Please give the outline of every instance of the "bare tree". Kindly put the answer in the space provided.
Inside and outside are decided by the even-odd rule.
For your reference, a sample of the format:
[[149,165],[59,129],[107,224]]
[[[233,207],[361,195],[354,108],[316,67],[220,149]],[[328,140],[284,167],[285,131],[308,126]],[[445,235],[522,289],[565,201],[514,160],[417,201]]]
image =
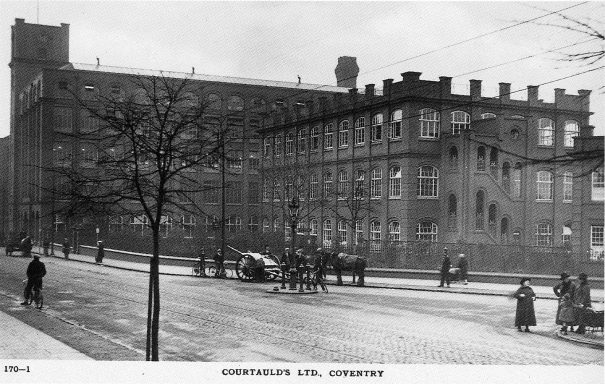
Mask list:
[[158,343],[160,303],[159,267],[160,231],[171,215],[181,212],[195,213],[200,211],[199,196],[204,190],[218,187],[201,185],[198,171],[203,167],[224,167],[228,154],[226,148],[235,136],[220,117],[211,117],[206,112],[207,108],[200,99],[201,90],[199,85],[187,78],[170,78],[162,76],[130,76],[133,91],[128,93],[119,91],[109,96],[99,96],[86,100],[74,95],[91,120],[76,134],[66,134],[64,140],[76,141],[82,148],[69,164],[59,162],[53,168],[56,183],[54,199],[62,202],[55,210],[69,215],[128,214],[150,228],[153,247],[150,269],[147,340],[147,360],[158,361]]

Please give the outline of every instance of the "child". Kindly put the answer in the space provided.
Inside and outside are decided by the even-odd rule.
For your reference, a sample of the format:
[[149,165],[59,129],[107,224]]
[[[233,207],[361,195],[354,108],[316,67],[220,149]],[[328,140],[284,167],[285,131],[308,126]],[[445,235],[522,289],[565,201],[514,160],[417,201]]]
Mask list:
[[566,293],[562,298],[560,305],[560,309],[559,318],[563,325],[561,330],[564,335],[567,335],[567,326],[573,327],[575,320],[575,315],[573,303],[570,294]]
[[536,326],[536,321],[533,300],[535,302],[536,296],[533,290],[530,286],[531,278],[523,277],[520,282],[520,287],[513,295],[517,300],[516,314],[515,321],[515,326],[517,326],[519,332],[523,332],[521,326],[525,326],[525,332],[530,332],[529,326]]

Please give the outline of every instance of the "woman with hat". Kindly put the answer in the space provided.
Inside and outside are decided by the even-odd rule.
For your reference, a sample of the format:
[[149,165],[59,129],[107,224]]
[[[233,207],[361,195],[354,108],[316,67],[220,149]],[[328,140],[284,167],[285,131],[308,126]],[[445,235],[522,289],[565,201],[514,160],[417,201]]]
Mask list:
[[[561,306],[560,306],[562,299],[565,294],[569,293],[570,297],[573,298],[574,294],[575,286],[573,283],[569,274],[565,272],[563,272],[560,277],[561,281],[553,287],[554,294],[559,298],[558,301],[559,303],[556,315],[556,324],[560,325],[562,326],[561,331],[565,328],[563,322],[560,318],[560,312]],[[570,330],[573,331],[573,325]]]
[[533,300],[535,302],[536,296],[533,290],[530,286],[531,278],[525,277],[520,280],[520,288],[514,293],[513,297],[517,299],[515,323],[519,332],[522,332],[522,326],[525,326],[525,332],[530,332],[529,326],[536,326],[536,320]]
[[584,317],[586,312],[586,309],[591,307],[591,301],[590,286],[587,280],[587,273],[580,273],[578,276],[579,285],[576,286],[574,294],[572,299],[573,303],[576,313],[576,320],[578,323],[578,327],[575,332],[579,334],[585,333],[585,326],[586,326]]

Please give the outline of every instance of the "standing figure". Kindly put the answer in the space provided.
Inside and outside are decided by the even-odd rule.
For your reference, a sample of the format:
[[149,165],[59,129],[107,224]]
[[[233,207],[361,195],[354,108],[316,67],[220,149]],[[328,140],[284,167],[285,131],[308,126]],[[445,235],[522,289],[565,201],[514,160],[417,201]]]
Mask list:
[[104,253],[104,247],[103,240],[102,242],[101,240],[97,242],[98,245],[97,256],[95,260],[96,263],[103,263]]
[[464,254],[460,252],[458,261],[459,275],[460,281],[465,285],[469,284],[468,283],[468,261]]
[[20,246],[22,253],[23,251],[23,256],[27,257],[31,257],[31,252],[33,245],[30,236],[27,236],[21,240]]
[[62,244],[62,250],[65,259],[69,259],[70,248],[70,244],[67,238],[64,238],[64,240]]
[[442,260],[442,264],[440,270],[441,278],[439,287],[444,287],[444,282],[446,282],[448,288],[449,286],[450,288],[450,279],[451,279],[450,275],[451,261],[448,254],[448,249],[444,247],[444,255]]
[[515,325],[520,333],[522,331],[522,327],[525,326],[525,332],[530,332],[529,326],[536,326],[536,320],[534,306],[534,301],[536,300],[536,296],[532,288],[530,287],[531,279],[527,277],[523,277],[520,282],[520,288],[514,293],[513,297],[517,299],[517,303],[515,321]]
[[586,316],[587,308],[591,308],[591,289],[588,283],[586,273],[580,273],[578,276],[578,284],[575,289],[574,294],[572,299],[575,312],[576,319],[578,326],[577,330],[575,332],[578,334],[585,334],[586,321],[585,316]]
[[[557,325],[562,325],[561,331],[565,331],[566,327],[563,321],[559,318],[560,316],[561,305],[562,299],[565,294],[569,293],[571,298],[573,298],[575,289],[575,285],[573,283],[569,274],[565,272],[562,272],[560,277],[561,281],[553,287],[553,291],[558,298],[559,306],[558,306],[555,320]],[[573,331],[573,324],[571,324],[570,331],[574,332]]]
[[558,319],[562,324],[561,332],[567,336],[567,326],[573,326],[576,320],[573,304],[570,293],[566,293],[560,298],[560,302],[558,312]]
[[40,261],[40,255],[33,255],[34,259],[29,263],[26,273],[28,279],[26,286],[24,290],[24,296],[25,300],[20,305],[29,305],[29,301],[31,293],[32,288],[37,289],[42,289],[42,279],[46,274],[45,264]]
[[205,265],[205,261],[206,257],[205,253],[203,249],[201,249],[198,257],[199,259],[199,276],[202,277],[208,277],[206,276]]
[[215,277],[225,278],[226,274],[224,267],[224,255],[222,254],[222,250],[219,248],[214,256],[214,260],[216,265],[216,268]]

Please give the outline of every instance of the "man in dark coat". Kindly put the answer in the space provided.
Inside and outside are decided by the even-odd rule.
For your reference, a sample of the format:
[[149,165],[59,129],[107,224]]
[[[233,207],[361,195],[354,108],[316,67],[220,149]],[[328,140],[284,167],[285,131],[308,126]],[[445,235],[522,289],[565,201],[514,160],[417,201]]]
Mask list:
[[215,277],[221,277],[221,278],[226,276],[226,273],[224,267],[224,254],[223,256],[222,251],[219,247],[216,252],[214,256],[214,260],[216,265]]
[[32,288],[42,289],[42,279],[46,274],[45,264],[40,261],[40,256],[35,254],[33,259],[28,266],[26,274],[28,279],[26,286],[24,290],[24,296],[25,300],[20,305],[29,305],[29,301]]
[[[560,276],[561,282],[560,282],[552,288],[554,293],[558,298],[559,304],[556,315],[556,324],[564,326],[563,322],[559,319],[560,311],[560,305],[563,296],[567,293],[569,293],[571,298],[573,299],[575,289],[575,285],[573,283],[569,274],[563,271]],[[573,327],[569,330],[573,331]]]
[[460,281],[465,285],[469,284],[468,283],[468,261],[464,254],[460,252],[458,261],[459,275]]
[[444,282],[446,282],[448,288],[449,286],[450,288],[450,275],[451,261],[448,254],[448,249],[444,247],[444,256],[442,262],[441,269],[440,267],[441,278],[439,287],[444,287]]
[[95,260],[96,263],[103,263],[104,253],[104,246],[103,241],[98,241],[98,245],[97,256]]
[[70,248],[70,244],[67,238],[64,238],[64,240],[62,244],[62,251],[64,254],[65,259],[67,259],[69,258]]
[[578,327],[575,332],[579,334],[585,334],[586,321],[585,317],[587,309],[591,307],[591,299],[590,286],[587,280],[587,273],[580,273],[578,276],[578,285],[576,286],[572,300],[576,313],[576,318],[578,322]]

